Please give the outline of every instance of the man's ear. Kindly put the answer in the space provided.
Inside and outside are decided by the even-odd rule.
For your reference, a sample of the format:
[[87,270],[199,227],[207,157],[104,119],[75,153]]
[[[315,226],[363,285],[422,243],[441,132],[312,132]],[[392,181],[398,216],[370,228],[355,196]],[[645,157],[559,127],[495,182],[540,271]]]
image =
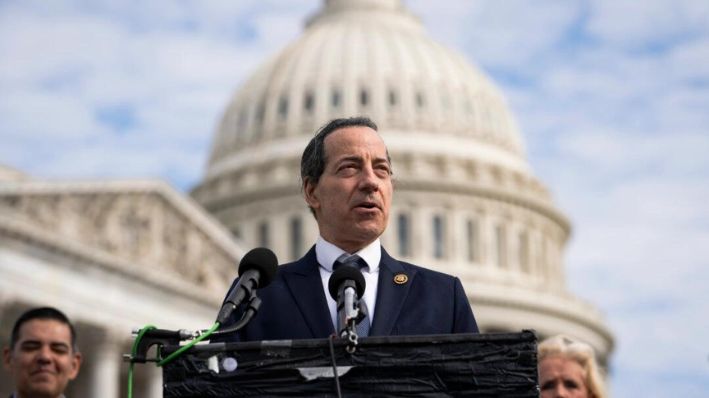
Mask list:
[[307,178],[304,183],[303,188],[303,192],[306,203],[313,209],[317,209],[320,207],[320,203],[317,190],[317,184],[312,182],[311,178]]
[[11,368],[12,353],[9,347],[4,347],[3,352],[3,364],[5,369],[9,371]]
[[70,380],[74,380],[78,375],[82,361],[83,358],[81,353],[76,351],[73,355],[71,363],[72,369],[70,370],[69,377]]

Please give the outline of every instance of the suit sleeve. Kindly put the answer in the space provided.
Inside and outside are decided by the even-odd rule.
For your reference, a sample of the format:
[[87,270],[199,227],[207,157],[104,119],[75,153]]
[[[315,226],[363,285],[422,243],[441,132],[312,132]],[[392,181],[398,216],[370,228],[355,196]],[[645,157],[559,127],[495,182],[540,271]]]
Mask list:
[[468,299],[463,287],[459,279],[455,277],[454,286],[454,309],[455,313],[453,329],[453,333],[480,333]]

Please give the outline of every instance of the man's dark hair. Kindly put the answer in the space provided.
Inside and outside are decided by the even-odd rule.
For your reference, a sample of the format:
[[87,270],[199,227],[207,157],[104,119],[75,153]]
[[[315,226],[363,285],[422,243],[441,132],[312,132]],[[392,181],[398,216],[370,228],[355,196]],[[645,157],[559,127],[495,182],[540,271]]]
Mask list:
[[66,315],[57,309],[52,307],[37,307],[29,310],[25,312],[18,318],[13,327],[11,335],[10,348],[13,350],[20,337],[19,335],[21,327],[24,323],[28,322],[34,319],[55,320],[68,326],[70,330],[71,338],[71,344],[72,350],[77,351],[76,340],[76,334],[75,329]]
[[[326,162],[326,156],[324,148],[324,141],[327,136],[339,129],[358,126],[368,127],[378,132],[378,126],[370,119],[366,117],[352,117],[350,118],[341,118],[332,120],[321,128],[311,140],[304,150],[301,160],[301,185],[304,189],[306,181],[317,184],[324,171]],[[387,158],[389,158],[388,151],[387,152]]]

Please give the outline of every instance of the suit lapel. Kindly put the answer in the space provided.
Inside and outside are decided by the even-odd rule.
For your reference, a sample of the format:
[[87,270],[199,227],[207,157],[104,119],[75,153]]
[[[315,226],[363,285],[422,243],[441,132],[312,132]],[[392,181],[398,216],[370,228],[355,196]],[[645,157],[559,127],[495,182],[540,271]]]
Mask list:
[[293,298],[305,320],[314,338],[326,337],[335,332],[334,328],[325,296],[321,279],[314,247],[306,255],[296,262],[288,266],[287,272],[284,272],[283,277],[288,287]]
[[[370,336],[383,335],[390,335],[401,311],[405,300],[409,292],[410,287],[415,277],[416,271],[411,269],[405,269],[400,262],[390,257],[386,251],[382,247],[382,256],[380,261],[378,287],[374,319],[372,325],[370,332]],[[394,282],[394,277],[399,274],[405,274],[408,279],[407,283],[399,284]]]

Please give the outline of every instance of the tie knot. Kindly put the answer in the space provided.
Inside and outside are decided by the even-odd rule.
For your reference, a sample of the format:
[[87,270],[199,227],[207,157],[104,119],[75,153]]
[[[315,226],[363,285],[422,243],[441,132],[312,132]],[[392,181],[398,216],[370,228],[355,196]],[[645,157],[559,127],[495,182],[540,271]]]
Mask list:
[[360,270],[365,267],[367,267],[367,263],[358,255],[354,254],[355,255],[350,255],[345,253],[338,258],[333,265],[333,271],[342,266],[348,266],[353,267]]

